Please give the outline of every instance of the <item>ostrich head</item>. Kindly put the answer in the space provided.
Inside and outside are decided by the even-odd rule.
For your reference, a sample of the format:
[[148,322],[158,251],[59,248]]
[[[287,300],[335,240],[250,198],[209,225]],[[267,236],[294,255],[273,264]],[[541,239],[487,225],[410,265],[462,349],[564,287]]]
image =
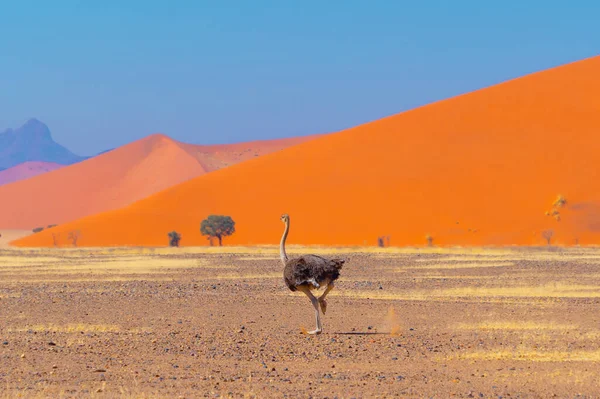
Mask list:
[[284,223],[288,223],[289,221],[289,215],[287,214],[282,214],[280,218],[280,220]]

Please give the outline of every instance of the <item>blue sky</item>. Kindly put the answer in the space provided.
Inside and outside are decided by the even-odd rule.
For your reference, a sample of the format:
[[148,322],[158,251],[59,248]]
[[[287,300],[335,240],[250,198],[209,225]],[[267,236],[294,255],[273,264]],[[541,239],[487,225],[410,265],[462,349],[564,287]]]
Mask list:
[[79,154],[90,155],[160,131],[179,140],[201,144],[225,143],[336,131],[536,71],[600,54],[600,1],[446,1],[260,0],[168,1],[0,0],[0,129],[17,126],[32,116],[48,123],[55,139]]

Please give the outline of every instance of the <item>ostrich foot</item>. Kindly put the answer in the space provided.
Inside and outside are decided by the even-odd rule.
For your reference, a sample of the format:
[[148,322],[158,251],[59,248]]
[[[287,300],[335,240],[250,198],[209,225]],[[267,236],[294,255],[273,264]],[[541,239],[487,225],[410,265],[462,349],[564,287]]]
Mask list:
[[321,329],[317,329],[312,331],[308,331],[305,327],[301,327],[300,329],[301,334],[308,335],[316,335],[321,333],[322,331]]
[[325,314],[327,309],[327,303],[325,299],[324,298],[320,298],[319,301],[320,307],[323,314]]

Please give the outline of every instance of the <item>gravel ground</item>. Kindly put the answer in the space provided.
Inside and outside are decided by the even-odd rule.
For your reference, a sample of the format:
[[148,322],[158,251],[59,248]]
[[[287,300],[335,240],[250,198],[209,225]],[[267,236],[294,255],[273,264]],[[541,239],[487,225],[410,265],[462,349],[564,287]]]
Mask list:
[[329,299],[321,336],[307,336],[301,330],[314,328],[314,311],[305,295],[288,291],[282,280],[282,267],[273,251],[247,251],[243,253],[199,253],[171,250],[1,251],[0,264],[0,397],[153,397],[180,398],[211,397],[360,398],[383,397],[548,398],[600,397],[600,358],[600,250],[430,250],[366,252],[337,251],[334,255],[348,260]]

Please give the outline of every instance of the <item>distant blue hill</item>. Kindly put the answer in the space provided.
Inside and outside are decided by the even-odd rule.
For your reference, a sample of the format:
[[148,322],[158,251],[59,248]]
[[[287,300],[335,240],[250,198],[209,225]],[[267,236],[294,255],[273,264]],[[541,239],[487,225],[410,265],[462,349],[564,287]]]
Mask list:
[[30,119],[22,127],[15,129],[8,129],[0,134],[0,170],[9,168],[28,161],[37,161],[52,162],[67,165],[73,164],[89,158],[76,155],[63,146],[57,143],[52,139],[50,131],[45,124],[36,119]]

